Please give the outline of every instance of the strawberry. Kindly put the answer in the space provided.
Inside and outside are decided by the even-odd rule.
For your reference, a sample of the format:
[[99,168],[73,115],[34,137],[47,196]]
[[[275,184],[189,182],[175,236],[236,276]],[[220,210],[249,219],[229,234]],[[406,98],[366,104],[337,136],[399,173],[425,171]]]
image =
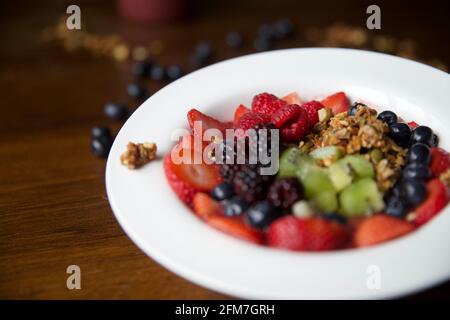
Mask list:
[[309,128],[312,128],[319,120],[318,111],[325,107],[319,102],[314,100],[309,102],[302,105],[302,108],[306,111],[308,120],[308,124]]
[[327,97],[321,101],[322,105],[332,110],[333,114],[337,114],[343,112],[347,112],[349,108],[349,102],[344,92],[338,92],[334,94]]
[[235,128],[237,128],[239,119],[245,114],[251,111],[247,108],[245,106],[241,104],[236,109],[234,113],[233,124]]
[[280,133],[281,137],[284,141],[291,142],[298,142],[306,134],[309,129],[307,114],[305,110],[297,105],[286,105],[278,110],[272,115],[271,119],[274,124],[280,129]]
[[174,165],[171,159],[170,153],[164,157],[163,164],[164,169],[167,181],[172,189],[175,193],[180,199],[182,201],[187,205],[191,207],[192,203],[196,190],[191,186],[187,183],[180,179],[174,172],[173,167]]
[[419,226],[427,222],[433,217],[442,209],[446,206],[449,200],[449,193],[446,185],[440,180],[440,179],[436,178],[429,181],[426,186],[428,195],[424,202],[417,207],[414,211],[415,218],[412,222],[416,225]]
[[246,130],[253,128],[257,125],[262,124],[267,124],[271,122],[270,116],[264,114],[252,112],[248,112],[241,116],[238,121],[237,128],[241,129]]
[[269,246],[287,249],[297,251],[321,251],[338,249],[343,247],[346,243],[348,239],[348,234],[345,228],[341,225],[335,222],[317,218],[304,219],[289,215],[276,220],[269,226],[267,235]]
[[301,105],[302,101],[301,101],[300,97],[297,92],[293,92],[283,97],[282,100],[283,100],[288,104],[294,104]]
[[[201,112],[196,109],[191,109],[187,114],[188,122],[193,134],[198,137],[203,138],[203,134],[205,130],[214,128],[220,130],[224,135],[226,129],[230,127],[230,125],[222,122],[207,115]],[[196,132],[194,126],[195,122],[201,122],[202,126],[202,132]]]
[[433,177],[437,177],[442,173],[444,172],[450,168],[450,154],[443,149],[438,147],[435,147],[431,149],[431,160],[430,167],[432,174]]
[[208,218],[222,214],[223,208],[221,204],[212,198],[208,194],[201,192],[195,194],[193,201],[193,205],[194,211],[198,217],[206,221]]
[[223,232],[238,238],[254,243],[259,244],[263,244],[265,241],[264,233],[250,227],[243,222],[242,219],[231,218],[222,216],[210,216],[206,222],[211,226]]
[[291,120],[296,120],[302,112],[301,108],[298,105],[292,104],[283,107],[279,109],[271,115],[271,121],[277,128],[281,128],[284,124]]
[[262,93],[255,96],[254,97],[252,103],[252,111],[268,115],[270,115],[277,110],[288,103],[272,94],[266,93]]
[[369,246],[390,240],[406,234],[414,230],[414,226],[406,221],[383,214],[378,214],[363,220],[357,227],[354,236],[354,242],[357,247]]
[[411,130],[412,130],[419,126],[415,121],[412,121],[407,123]]

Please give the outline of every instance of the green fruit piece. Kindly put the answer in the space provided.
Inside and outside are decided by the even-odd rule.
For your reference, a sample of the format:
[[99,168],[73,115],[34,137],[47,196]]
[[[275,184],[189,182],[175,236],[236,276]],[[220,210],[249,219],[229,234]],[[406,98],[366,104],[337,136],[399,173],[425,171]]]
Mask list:
[[321,160],[330,159],[334,159],[336,160],[341,158],[342,156],[342,152],[341,148],[334,146],[328,146],[324,147],[318,148],[314,150],[309,154],[315,159],[319,159]]
[[303,186],[306,199],[311,199],[323,192],[336,192],[336,191],[329,177],[327,169],[319,167],[315,165],[310,164],[301,166],[297,172],[297,176],[300,180]]
[[309,218],[313,216],[314,216],[314,211],[306,200],[300,200],[293,204],[292,209],[292,214],[300,218]]
[[330,213],[335,212],[338,208],[338,201],[336,193],[332,191],[328,191],[326,192],[322,192],[317,195],[314,199],[314,205],[321,211],[325,213]]
[[340,210],[342,214],[351,217],[355,217],[362,216],[368,213],[381,211],[384,207],[384,203],[382,199],[382,195],[378,189],[375,181],[369,178],[364,178],[353,183],[342,191],[339,196]]
[[339,163],[335,163],[329,167],[329,175],[332,182],[334,186],[338,191],[342,190],[351,184],[353,178],[348,169],[346,166]]
[[313,164],[313,159],[303,152],[296,147],[290,147],[284,151],[280,158],[279,167],[279,171],[278,178],[291,177],[296,176],[297,170],[298,172],[299,167],[303,166],[306,164]]
[[348,155],[336,162],[340,164],[345,168],[349,174],[355,178],[364,178],[366,177],[373,178],[375,174],[373,166],[367,159],[360,155]]

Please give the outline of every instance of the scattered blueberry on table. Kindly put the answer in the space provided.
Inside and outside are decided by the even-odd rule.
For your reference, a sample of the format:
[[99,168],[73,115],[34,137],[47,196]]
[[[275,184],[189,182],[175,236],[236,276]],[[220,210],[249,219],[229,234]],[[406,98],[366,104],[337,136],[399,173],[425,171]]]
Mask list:
[[128,110],[127,106],[121,103],[118,103],[110,102],[106,104],[104,108],[104,112],[105,116],[113,120],[123,120],[127,118],[128,116]]

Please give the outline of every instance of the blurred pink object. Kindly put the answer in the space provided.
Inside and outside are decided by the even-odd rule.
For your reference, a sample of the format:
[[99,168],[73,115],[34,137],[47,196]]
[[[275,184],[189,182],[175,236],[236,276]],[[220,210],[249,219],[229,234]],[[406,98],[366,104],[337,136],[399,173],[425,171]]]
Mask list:
[[178,19],[184,16],[187,10],[189,0],[118,0],[118,8],[121,16],[130,21],[139,22],[158,22]]

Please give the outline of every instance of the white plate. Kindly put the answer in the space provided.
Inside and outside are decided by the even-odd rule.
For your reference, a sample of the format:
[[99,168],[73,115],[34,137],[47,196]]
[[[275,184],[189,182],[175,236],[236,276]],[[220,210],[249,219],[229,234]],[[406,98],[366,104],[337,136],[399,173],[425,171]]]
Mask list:
[[[343,298],[387,298],[408,294],[437,284],[450,278],[450,213],[448,208],[419,230],[399,239],[372,248],[322,253],[298,253],[271,249],[246,243],[214,230],[195,217],[176,197],[165,181],[161,161],[154,162],[139,170],[131,171],[120,164],[119,157],[129,141],[156,141],[160,155],[165,154],[173,144],[170,137],[174,129],[187,127],[186,113],[192,106],[222,119],[231,119],[235,108],[240,102],[250,106],[252,96],[265,90],[281,96],[295,90],[306,100],[320,97],[341,90],[345,91],[352,100],[365,101],[380,108],[393,110],[406,120],[428,125],[440,135],[442,145],[449,150],[449,134],[450,112],[449,107],[450,75],[424,65],[396,57],[364,51],[341,49],[291,49],[251,55],[222,62],[192,73],[167,86],[148,99],[127,121],[116,138],[108,159],[106,171],[106,187],[111,206],[119,222],[127,234],[145,253],[170,270],[202,286],[237,297],[266,299]],[[380,274],[380,288],[366,285]]]

